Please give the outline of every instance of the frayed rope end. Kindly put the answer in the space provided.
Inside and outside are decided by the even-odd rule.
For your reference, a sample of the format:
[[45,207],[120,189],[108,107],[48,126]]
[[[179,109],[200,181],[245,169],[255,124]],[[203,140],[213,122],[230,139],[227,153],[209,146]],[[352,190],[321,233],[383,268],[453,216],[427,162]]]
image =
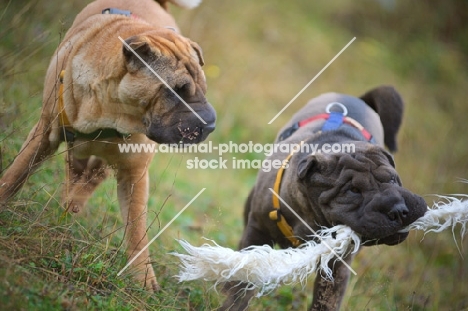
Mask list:
[[[216,242],[206,243],[198,248],[183,240],[178,241],[188,254],[171,253],[180,259],[181,272],[176,276],[180,282],[200,279],[215,282],[215,286],[221,283],[233,281],[248,283],[248,289],[255,289],[259,290],[258,296],[263,295],[284,284],[291,284],[300,283],[304,286],[308,277],[320,269],[322,277],[332,279],[332,271],[329,267],[329,263],[337,257],[344,257],[348,254],[357,252],[361,243],[360,238],[351,228],[341,225],[330,228],[324,228],[318,237],[322,243],[307,241],[297,248],[281,249],[277,250],[268,245],[254,246],[238,251],[219,246]],[[435,203],[424,215],[402,231],[421,230],[427,232],[440,232],[456,225],[461,225],[461,235],[466,234],[466,224],[468,220],[468,201],[452,197],[441,197],[446,201]]]

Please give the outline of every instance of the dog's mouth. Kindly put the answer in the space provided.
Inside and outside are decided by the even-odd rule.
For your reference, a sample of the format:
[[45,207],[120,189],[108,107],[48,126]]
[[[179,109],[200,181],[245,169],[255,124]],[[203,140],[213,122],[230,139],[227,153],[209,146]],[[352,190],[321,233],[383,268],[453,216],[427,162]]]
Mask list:
[[179,124],[177,128],[182,138],[181,140],[184,142],[196,142],[203,133],[203,128],[197,126],[192,128],[188,127],[182,128],[183,127]]
[[179,143],[186,144],[196,144],[205,140],[207,137],[215,128],[214,124],[210,124],[202,126],[197,126],[189,127],[191,126],[184,127],[180,125],[176,128],[180,136],[180,140]]
[[362,217],[350,221],[347,219],[341,219],[357,233],[361,235],[361,239],[364,245],[368,246],[381,244],[392,245],[396,245],[404,241],[408,235],[408,230],[404,229],[424,215],[427,209],[427,206],[423,198],[413,194],[406,190],[399,188],[401,195],[404,199],[402,202],[388,206],[386,205],[380,205],[376,208],[372,208],[372,210],[367,213]]
[[404,241],[407,237],[409,233],[407,232],[398,232],[396,233],[382,238],[376,239],[363,236],[361,237],[362,243],[362,245],[367,246],[372,246],[381,244],[390,245],[395,245],[399,244]]
[[380,215],[382,216],[378,222],[369,222],[351,225],[348,224],[354,231],[360,235],[364,246],[369,246],[382,244],[391,245],[396,245],[404,241],[407,237],[409,233],[406,229],[409,225],[424,215],[424,211],[420,212],[421,211],[410,210],[409,214],[403,219],[386,214]]
[[339,222],[333,222],[333,226],[341,225],[345,225],[348,226],[359,235],[361,236],[361,242],[363,246],[371,246],[383,244],[388,245],[396,245],[404,241],[408,235],[408,232],[401,232],[397,231],[388,235],[379,238],[367,236],[359,231],[362,231],[347,224]]
[[184,145],[197,144],[205,140],[210,133],[216,128],[214,122],[209,124],[188,124],[181,121],[183,120],[179,120],[176,124],[168,127],[162,127],[160,126],[151,128],[147,136],[148,138],[161,144],[175,144]]

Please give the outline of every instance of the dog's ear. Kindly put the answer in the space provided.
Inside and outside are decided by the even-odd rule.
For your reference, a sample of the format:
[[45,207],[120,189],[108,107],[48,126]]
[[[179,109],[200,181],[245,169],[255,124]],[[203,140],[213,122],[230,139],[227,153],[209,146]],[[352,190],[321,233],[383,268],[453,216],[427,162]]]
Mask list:
[[300,161],[297,168],[297,175],[299,179],[304,179],[307,175],[307,174],[317,163],[314,157],[313,156],[309,156]]
[[[388,161],[388,162],[393,168],[397,168],[396,167],[393,155],[380,146],[374,145],[369,145],[369,144],[364,148],[365,152],[368,156],[372,156],[372,155],[376,156],[380,158],[384,158],[385,157]],[[382,159],[382,160],[386,161],[383,159]]]
[[396,168],[395,162],[394,161],[394,157],[390,153],[383,149],[382,150],[383,154],[386,156],[390,164],[395,168]]
[[397,151],[397,134],[400,127],[403,115],[404,105],[403,101],[399,93],[391,86],[380,86],[369,91],[360,97],[362,100],[379,114],[384,131],[384,140],[385,144],[390,151],[393,152]]
[[[123,45],[123,52],[126,62],[132,67],[139,68],[145,65],[138,57],[138,56],[147,62],[150,59],[155,59],[161,55],[159,51],[155,51],[151,49],[150,45],[147,41],[144,36],[133,36],[126,39],[125,42],[126,44]],[[137,57],[135,53],[138,55]]]
[[195,52],[197,54],[193,55],[197,58],[200,65],[201,66],[203,66],[205,64],[204,61],[202,50],[200,46],[197,43],[190,40],[190,44],[192,48]]
[[299,179],[303,179],[312,173],[323,169],[327,164],[330,156],[326,154],[318,153],[313,155],[309,155],[305,158],[300,161],[297,167],[297,175]]

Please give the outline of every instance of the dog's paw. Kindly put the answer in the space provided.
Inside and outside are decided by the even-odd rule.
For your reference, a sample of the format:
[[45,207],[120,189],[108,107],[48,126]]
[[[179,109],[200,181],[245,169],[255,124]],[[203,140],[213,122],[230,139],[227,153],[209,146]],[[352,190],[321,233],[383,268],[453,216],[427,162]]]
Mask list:
[[147,269],[149,270],[144,271],[144,272],[140,270],[140,273],[135,274],[135,278],[139,281],[140,286],[141,286],[149,292],[154,293],[161,291],[161,287],[157,281],[157,279],[152,268]]
[[83,200],[85,201],[75,198],[67,200],[66,199],[63,203],[64,208],[65,206],[66,211],[70,213],[77,214],[83,211],[86,203],[86,200]]
[[76,214],[80,212],[82,210],[83,206],[84,205],[78,204],[77,204],[73,201],[72,201],[67,208],[68,210],[69,211]]
[[154,292],[158,292],[162,289],[161,288],[159,284],[156,280],[157,279],[154,279],[149,282],[151,287],[151,291]]
[[68,194],[64,193],[63,199],[62,203],[65,208],[67,212],[75,214],[82,214],[85,209],[87,203],[89,198],[89,193],[85,191],[84,192],[82,188],[76,189],[77,188],[72,188],[70,192]]

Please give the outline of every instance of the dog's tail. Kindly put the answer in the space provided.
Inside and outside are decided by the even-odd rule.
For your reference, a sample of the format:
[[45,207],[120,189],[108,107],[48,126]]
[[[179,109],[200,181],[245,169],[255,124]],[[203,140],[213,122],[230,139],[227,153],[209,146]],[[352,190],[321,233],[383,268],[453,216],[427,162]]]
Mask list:
[[391,86],[380,86],[369,91],[360,97],[362,100],[379,114],[384,131],[384,143],[391,152],[397,151],[397,134],[401,124],[403,116],[404,104],[400,94]]
[[200,4],[202,0],[155,0],[165,9],[167,9],[167,2],[170,2],[174,4],[188,9],[192,9],[196,7]]

